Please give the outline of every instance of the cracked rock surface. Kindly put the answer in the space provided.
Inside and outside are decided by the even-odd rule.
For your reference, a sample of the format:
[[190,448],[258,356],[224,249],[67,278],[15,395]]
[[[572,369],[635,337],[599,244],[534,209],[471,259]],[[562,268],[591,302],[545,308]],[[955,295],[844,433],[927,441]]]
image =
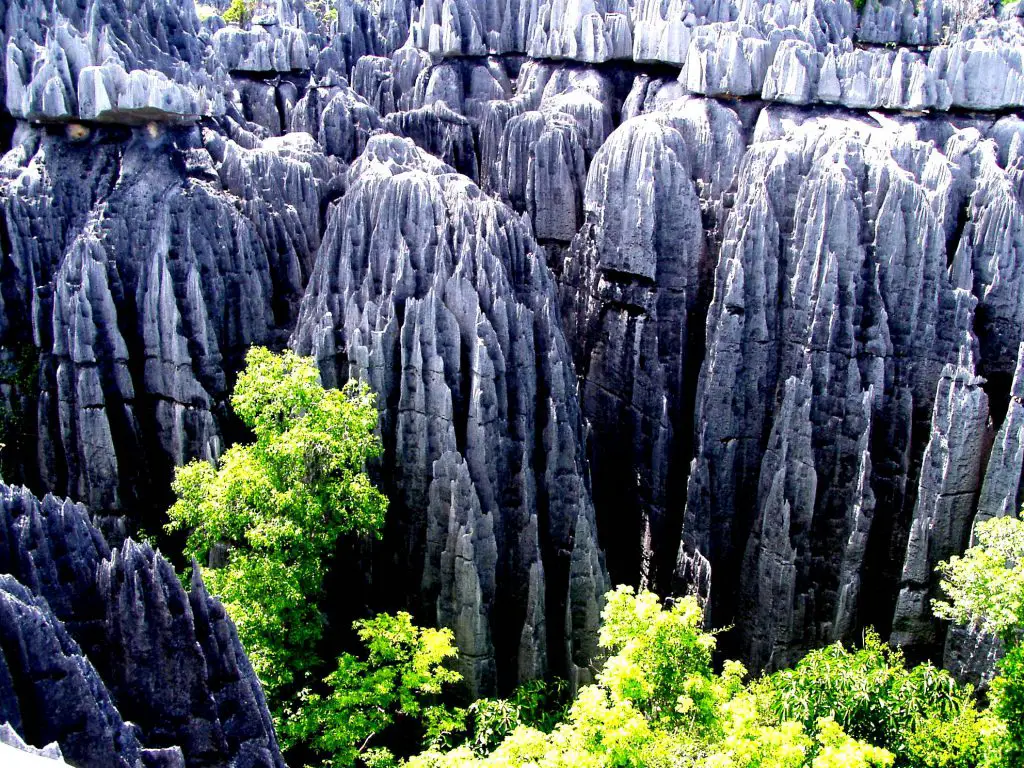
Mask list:
[[[200,17],[190,0],[87,0],[81,4],[9,0],[0,16],[4,53],[0,177],[0,382],[5,478],[85,502],[98,517],[159,524],[173,465],[217,455],[242,435],[225,402],[247,346],[260,343],[316,355],[327,385],[358,377],[378,392],[385,460],[374,470],[393,501],[385,542],[358,562],[360,608],[425,605],[416,618],[454,628],[470,692],[488,694],[553,670],[584,682],[592,673],[602,592],[621,581],[704,598],[712,625],[736,624],[725,650],[767,669],[791,663],[808,649],[875,625],[885,636],[980,680],[998,651],[989,639],[936,623],[928,612],[937,561],[966,547],[974,520],[1018,512],[1024,493],[1021,345],[1024,325],[1024,5],[1015,2],[968,19],[937,0],[879,0],[857,12],[847,0],[383,0],[335,0],[320,18],[298,0],[261,0],[245,24]],[[247,741],[218,719],[218,685],[210,702],[168,699],[165,719],[139,708],[138,759],[155,765],[163,742],[187,756]],[[118,678],[56,603],[23,580],[7,601],[61,649],[63,630],[89,659],[111,701],[153,681],[143,669]],[[144,577],[164,591],[159,561],[136,545],[101,557],[108,591]],[[111,648],[163,660],[187,656],[146,620],[135,634],[104,613]]]
[[47,496],[40,502],[25,489],[0,485],[0,719],[29,744],[57,744],[57,752],[76,766],[163,766],[214,765],[284,767],[261,689],[230,622],[219,602],[209,596],[197,576],[187,594],[167,561],[148,546],[128,540],[119,548],[111,550],[81,505]]

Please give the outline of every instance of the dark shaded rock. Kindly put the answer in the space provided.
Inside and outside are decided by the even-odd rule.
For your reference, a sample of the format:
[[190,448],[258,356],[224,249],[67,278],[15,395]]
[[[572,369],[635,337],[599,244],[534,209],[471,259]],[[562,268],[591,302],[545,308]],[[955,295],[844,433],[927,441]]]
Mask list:
[[[689,432],[685,373],[698,360],[703,322],[702,276],[709,267],[694,176],[712,184],[711,168],[694,168],[697,146],[689,147],[673,119],[660,114],[631,118],[616,130],[598,153],[588,175],[585,203],[587,221],[562,264],[563,313],[583,379],[583,409],[593,426],[591,453],[600,525],[613,525],[619,533],[612,571],[639,573],[642,583],[658,584],[658,563],[651,561],[674,525],[671,513],[688,458],[684,436]],[[621,508],[637,509],[641,513],[628,524],[611,522]],[[675,554],[660,564],[671,570]]]
[[62,752],[74,765],[86,768],[141,768],[141,748],[132,727],[123,721],[100,677],[43,599],[36,597],[10,574],[0,574],[0,653],[10,687],[0,692],[5,707],[18,706],[21,734],[30,743],[58,743]]
[[469,120],[447,108],[444,102],[436,102],[432,106],[388,115],[382,122],[383,130],[413,139],[415,144],[472,179],[478,178],[478,169],[472,128]]
[[[590,665],[582,656],[596,644],[596,613],[605,584],[602,558],[591,534],[593,524],[582,455],[581,425],[568,349],[558,326],[554,283],[539,249],[516,214],[405,139],[375,135],[350,170],[346,194],[333,209],[291,344],[298,352],[317,356],[325,383],[334,386],[353,376],[369,383],[379,396],[395,541],[407,542],[373,579],[379,584],[388,579],[405,599],[418,603],[408,584],[422,583],[421,600],[436,607],[438,618],[452,623],[470,652],[466,661],[469,685],[485,689],[495,669],[503,686],[544,672]],[[561,622],[542,621],[542,615],[571,616],[568,633]]]
[[[187,595],[170,564],[148,546],[129,541],[111,553],[82,506],[48,496],[40,503],[24,489],[0,486],[0,568],[11,621],[0,620],[0,643],[5,661],[0,667],[0,685],[14,686],[0,697],[3,717],[33,743],[58,742],[65,756],[76,765],[221,765],[284,767],[260,686],[221,604],[208,595],[197,575]],[[122,724],[120,712],[131,713],[132,724]],[[47,671],[58,667],[67,671],[64,678]]]
[[296,105],[290,117],[290,130],[306,132],[316,139],[326,154],[338,157],[344,162],[350,162],[363,151],[371,133],[379,128],[379,114],[353,91],[344,85],[327,88],[310,88]]
[[39,436],[29,450],[39,458],[23,477],[43,488],[60,489],[104,512],[131,512],[168,488],[170,467],[198,456],[214,457],[222,450],[222,422],[229,381],[249,344],[270,342],[275,325],[290,325],[319,241],[320,203],[333,189],[334,166],[310,140],[288,136],[247,151],[215,132],[183,132],[146,129],[125,137],[99,133],[74,143],[39,133],[28,139],[17,164],[9,170],[2,197],[9,243],[2,270],[11,277],[5,292],[0,343],[11,349],[35,348],[39,379],[25,387],[37,404],[30,411],[23,431]]
[[[764,113],[741,168],[736,202],[727,221],[708,320],[707,351],[697,388],[696,460],[690,472],[680,563],[685,569],[709,561],[714,569],[713,623],[726,623],[733,614],[728,599],[716,604],[714,596],[732,594],[737,566],[714,565],[739,561],[736,541],[746,541],[747,562],[768,567],[764,582],[749,576],[738,589],[750,606],[743,615],[745,652],[772,666],[788,663],[806,648],[847,635],[863,620],[885,627],[885,563],[895,553],[902,559],[907,534],[901,511],[918,497],[906,487],[917,481],[925,434],[945,362],[956,362],[960,340],[972,321],[974,301],[947,273],[946,232],[952,212],[963,203],[958,167],[945,165],[933,145],[850,121],[790,121],[792,112]],[[810,386],[811,474],[800,483],[785,463],[766,465],[761,441],[783,441],[790,428],[779,422],[790,376]],[[799,136],[814,125],[816,162],[807,162]],[[856,597],[871,589],[878,616],[872,619]],[[783,617],[761,608],[762,600],[783,601]],[[780,519],[777,506],[788,499],[790,513]],[[874,509],[893,510],[880,521]],[[866,205],[868,189],[877,195]],[[937,170],[922,174],[925,163]]]

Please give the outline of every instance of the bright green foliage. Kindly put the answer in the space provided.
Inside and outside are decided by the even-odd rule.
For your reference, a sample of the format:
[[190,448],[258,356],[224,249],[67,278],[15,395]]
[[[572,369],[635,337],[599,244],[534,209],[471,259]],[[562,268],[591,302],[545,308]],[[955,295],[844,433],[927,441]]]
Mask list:
[[468,707],[466,721],[466,741],[476,754],[488,754],[519,726],[526,726],[548,732],[554,729],[569,711],[566,701],[567,685],[563,679],[550,682],[537,680],[527,682],[518,687],[509,699],[479,699]]
[[819,731],[817,739],[822,747],[812,763],[812,768],[870,768],[874,766],[884,768],[893,764],[894,757],[884,749],[866,744],[849,737],[833,719],[825,718],[818,722]]
[[1019,640],[1009,647],[1005,655],[998,665],[999,676],[993,680],[991,688],[992,708],[994,713],[1005,725],[1005,734],[1002,740],[1003,765],[1019,768],[1024,765],[1024,645]]
[[336,8],[331,7],[331,0],[306,0],[305,4],[307,9],[312,13],[319,22],[328,26],[337,22],[338,16],[338,12]]
[[645,713],[648,719],[666,726],[689,724],[706,726],[714,724],[716,699],[711,664],[715,638],[702,630],[703,613],[695,598],[678,600],[669,610],[664,610],[657,595],[649,592],[634,593],[631,588],[621,586],[609,595],[603,612],[599,643],[611,654],[598,678],[608,690],[613,701],[629,702]]
[[984,630],[1000,636],[1006,643],[1013,643],[1024,623],[1024,521],[1009,517],[1000,517],[980,523],[974,529],[976,543],[962,556],[955,556],[937,568],[942,578],[941,586],[949,601],[934,601],[933,606],[936,615],[963,624],[975,624]]
[[974,753],[980,743],[971,688],[958,685],[949,674],[927,663],[907,670],[901,652],[885,645],[875,633],[867,632],[862,649],[850,651],[838,643],[810,653],[792,669],[776,673],[761,683],[771,709],[782,720],[796,720],[809,727],[824,717],[832,717],[850,735],[876,745],[884,745],[894,753],[899,766],[923,765],[908,740],[925,723],[931,723],[930,738],[933,747],[951,752],[950,766]]
[[304,692],[302,708],[293,715],[285,727],[285,736],[295,742],[307,742],[327,756],[326,766],[352,766],[358,757],[363,757],[365,762],[380,766],[388,765],[393,758],[385,748],[370,749],[371,743],[395,723],[416,721],[426,742],[431,744],[445,733],[463,727],[464,711],[450,709],[437,702],[445,686],[458,682],[462,676],[444,665],[458,654],[449,629],[424,629],[414,625],[409,614],[402,612],[395,615],[380,614],[372,619],[356,622],[354,626],[368,653],[365,660],[346,653],[339,658],[337,669],[324,680],[327,694]]
[[353,385],[341,391],[322,388],[314,361],[287,352],[279,356],[261,347],[250,350],[231,399],[234,410],[256,436],[254,444],[238,444],[225,451],[217,467],[199,460],[177,469],[173,487],[178,499],[169,512],[169,529],[189,530],[186,554],[204,563],[212,551],[225,551],[223,567],[202,570],[209,590],[220,597],[236,625],[243,644],[274,706],[279,703],[278,694],[319,663],[314,648],[322,633],[322,619],[317,606],[324,577],[339,536],[346,533],[378,534],[388,501],[366,477],[365,463],[381,454],[380,439],[376,436],[377,412],[370,393]]
[[485,755],[490,752],[517,728],[522,724],[520,710],[510,700],[484,698],[474,702],[467,708],[467,727],[468,733],[467,744],[477,755]]
[[999,675],[993,682],[991,688],[992,711],[1002,722],[1004,729],[1001,739],[1001,765],[1017,768],[1024,765],[1024,634],[1024,521],[1003,516],[979,523],[974,530],[976,542],[965,554],[940,565],[938,569],[943,578],[941,586],[949,601],[934,601],[933,606],[936,615],[964,624],[972,624],[996,635],[1002,640],[1007,653],[998,666]]
[[723,705],[723,737],[702,764],[706,768],[800,768],[804,766],[827,768],[834,766],[891,766],[894,757],[888,751],[852,738],[830,717],[820,718],[809,733],[801,722],[789,720],[780,722],[764,704],[763,691],[757,686],[740,693]]
[[254,0],[232,0],[232,2],[222,15],[223,20],[228,23],[243,25],[248,24],[252,17],[253,10],[255,5]]
[[[958,685],[949,674],[928,663],[907,669],[903,656],[869,631],[860,650],[835,645],[810,653],[792,669],[743,684],[743,666],[727,661],[718,675],[710,664],[716,638],[702,630],[701,610],[691,599],[664,606],[655,595],[622,587],[607,595],[600,640],[608,656],[595,684],[582,688],[563,721],[547,733],[515,722],[514,712],[502,702],[479,703],[471,712],[484,712],[496,725],[482,738],[445,753],[437,747],[408,761],[409,768],[641,768],[1023,768],[1022,735],[1024,728],[1024,572],[1024,533],[1019,522],[1003,520],[978,526],[979,546],[942,568],[951,602],[937,611],[962,622],[971,621],[999,634],[1008,650],[991,690],[992,710],[979,711],[971,687]],[[493,737],[505,736],[495,747]]]
[[519,711],[519,718],[522,724],[548,732],[564,719],[570,704],[568,683],[560,678],[549,681],[537,680],[526,682],[516,688],[509,700]]
[[565,719],[549,733],[520,724],[487,755],[478,755],[470,743],[446,754],[435,748],[408,761],[409,768],[571,768],[883,768],[892,764],[892,754],[849,737],[830,719],[815,723],[810,734],[800,722],[780,722],[755,691],[743,688],[743,666],[729,661],[720,676],[710,668],[715,637],[702,630],[702,614],[695,600],[687,597],[666,608],[655,595],[622,587],[607,595],[600,641],[609,655],[595,684],[581,688]]
[[926,719],[919,721],[906,738],[906,747],[910,764],[924,768],[975,768],[983,764],[987,744],[990,740],[987,733],[992,728],[992,718],[972,708],[965,707],[959,714],[951,718]]

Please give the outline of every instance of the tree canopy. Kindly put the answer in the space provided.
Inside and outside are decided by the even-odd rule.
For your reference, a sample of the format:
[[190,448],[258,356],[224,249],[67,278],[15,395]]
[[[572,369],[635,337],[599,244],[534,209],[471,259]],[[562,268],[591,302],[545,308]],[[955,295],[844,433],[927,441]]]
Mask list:
[[271,701],[276,701],[277,693],[317,665],[316,645],[322,634],[323,623],[317,603],[339,536],[350,533],[379,536],[388,499],[375,487],[366,473],[366,464],[380,455],[381,445],[376,433],[377,411],[369,389],[352,384],[341,390],[324,390],[314,361],[288,352],[278,355],[262,347],[250,350],[231,399],[233,409],[254,434],[255,442],[229,447],[216,465],[198,460],[178,469],[172,487],[178,499],[170,510],[169,528],[188,530],[186,554],[205,564],[213,553],[224,561],[215,568],[202,568],[209,590],[222,599]]

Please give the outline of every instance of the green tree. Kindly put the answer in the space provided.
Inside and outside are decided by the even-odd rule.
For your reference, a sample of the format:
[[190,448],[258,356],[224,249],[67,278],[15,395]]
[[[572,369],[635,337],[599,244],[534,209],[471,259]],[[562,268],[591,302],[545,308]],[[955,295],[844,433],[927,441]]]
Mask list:
[[1017,768],[1024,765],[1024,628],[1024,521],[1008,516],[982,522],[974,527],[975,544],[961,556],[955,556],[938,567],[942,577],[941,586],[948,599],[933,602],[933,607],[937,616],[964,624],[971,624],[998,637],[1007,651],[997,667],[998,675],[991,685],[992,711],[1005,725],[1005,734],[1002,740],[1002,760],[1004,765]]
[[326,757],[326,765],[340,767],[353,765],[358,757],[371,764],[384,765],[394,762],[390,750],[376,745],[387,741],[387,731],[394,726],[408,725],[430,745],[445,733],[462,728],[466,712],[451,709],[438,702],[445,686],[459,682],[461,676],[444,665],[457,655],[450,629],[424,629],[414,625],[408,613],[401,612],[395,615],[380,614],[372,619],[356,622],[354,626],[368,653],[365,661],[347,653],[339,657],[337,669],[324,679],[326,693],[303,692],[300,706],[290,717],[284,728],[284,735],[289,741],[309,743]]
[[[980,748],[981,735],[971,686],[960,686],[948,673],[927,663],[907,670],[901,651],[889,648],[874,632],[867,631],[862,649],[850,650],[839,643],[809,653],[792,669],[775,673],[757,684],[770,708],[780,720],[796,720],[810,728],[822,718],[831,717],[851,736],[888,749],[894,753],[897,766],[927,765],[922,755],[940,750],[948,756],[943,765],[953,766],[970,761]],[[918,731],[927,729],[927,738]]]
[[255,0],[232,0],[228,8],[223,12],[222,17],[225,22],[242,26],[248,25],[251,20],[255,6]]
[[323,389],[314,361],[291,353],[275,354],[262,347],[250,350],[231,399],[234,410],[255,435],[254,443],[234,445],[223,454],[216,466],[199,460],[177,469],[173,486],[178,501],[170,508],[168,530],[187,529],[186,555],[206,563],[211,553],[223,553],[220,567],[202,569],[209,590],[221,598],[277,713],[291,687],[319,664],[316,648],[324,627],[318,604],[327,570],[339,536],[350,533],[378,536],[388,501],[366,476],[366,462],[379,456],[382,447],[376,434],[377,412],[368,389],[351,385],[340,391]]
[[409,760],[408,768],[527,768],[841,768],[883,768],[892,764],[893,757],[887,750],[850,738],[835,721],[824,717],[807,728],[800,722],[779,720],[756,691],[743,686],[743,665],[727,661],[721,674],[714,673],[710,661],[716,638],[702,629],[703,613],[693,597],[665,605],[652,593],[621,587],[607,594],[600,639],[608,655],[595,684],[581,688],[564,721],[548,733],[525,725],[516,726],[489,754],[480,755],[470,743],[447,753],[434,748]]
[[[465,741],[478,755],[485,755],[491,752],[509,735],[520,726],[526,726],[550,733],[565,717],[568,711],[568,685],[562,678],[549,681],[539,680],[527,681],[516,688],[508,699],[482,698],[472,703],[466,710]],[[451,743],[457,743],[454,737]]]
[[715,646],[715,637],[702,629],[703,613],[695,598],[683,598],[665,609],[657,595],[644,591],[637,594],[630,588],[621,586],[608,594],[599,638],[600,646],[611,654],[598,677],[614,700],[628,701],[646,714],[648,719],[668,726],[692,723],[704,727],[714,726],[717,716],[716,706],[720,695],[712,669],[712,653]]

